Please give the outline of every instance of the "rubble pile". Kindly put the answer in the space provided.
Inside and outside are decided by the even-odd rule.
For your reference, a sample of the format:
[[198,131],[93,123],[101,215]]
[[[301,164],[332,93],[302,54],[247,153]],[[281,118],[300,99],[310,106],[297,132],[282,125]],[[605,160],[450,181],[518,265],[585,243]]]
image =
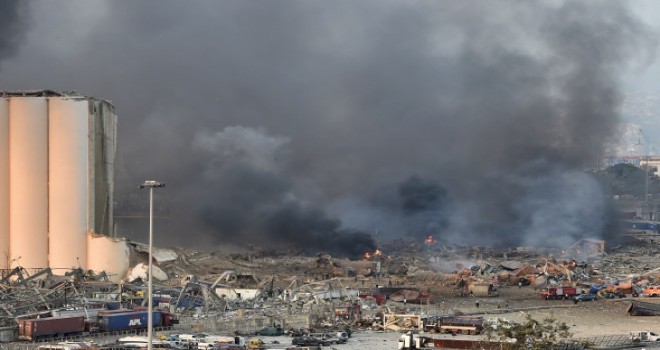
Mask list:
[[[660,282],[660,247],[646,244],[616,246],[606,251],[603,240],[582,240],[564,250],[441,246],[436,243],[391,242],[372,252],[366,252],[361,260],[338,259],[323,253],[307,257],[295,257],[257,249],[229,253],[196,251],[185,249],[156,249],[154,256],[154,304],[156,308],[173,314],[183,327],[197,332],[212,331],[257,333],[269,329],[279,329],[297,334],[308,334],[313,331],[357,329],[400,329],[421,324],[418,318],[435,314],[461,315],[487,305],[507,310],[515,300],[511,291],[520,290],[539,299],[572,298],[581,294],[594,294],[604,298],[645,296]],[[58,316],[65,310],[89,317],[91,309],[140,308],[147,304],[146,282],[148,278],[143,245],[134,245],[139,257],[120,282],[111,282],[110,275],[77,269],[58,277],[48,269],[36,272],[18,268],[6,272],[0,283],[0,326],[13,326],[20,319]],[[653,313],[654,305],[634,304],[635,314]]]

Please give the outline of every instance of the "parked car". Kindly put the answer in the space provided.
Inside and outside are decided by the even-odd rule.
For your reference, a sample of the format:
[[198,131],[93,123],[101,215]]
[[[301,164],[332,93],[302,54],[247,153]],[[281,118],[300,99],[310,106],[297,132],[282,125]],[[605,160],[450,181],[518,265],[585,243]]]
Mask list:
[[284,330],[281,327],[277,326],[274,326],[270,327],[266,327],[256,332],[255,335],[262,336],[280,336],[284,334]]
[[580,294],[582,295],[575,296],[573,299],[576,304],[581,301],[593,301],[598,300],[598,296],[594,294]]

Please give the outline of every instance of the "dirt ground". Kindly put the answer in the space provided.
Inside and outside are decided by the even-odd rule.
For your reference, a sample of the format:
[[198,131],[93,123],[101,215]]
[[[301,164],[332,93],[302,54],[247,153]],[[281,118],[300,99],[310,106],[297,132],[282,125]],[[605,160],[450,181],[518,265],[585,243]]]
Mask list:
[[[500,317],[513,321],[523,321],[528,314],[537,319],[552,318],[565,323],[570,327],[574,337],[581,338],[606,335],[626,334],[631,331],[642,330],[660,331],[660,317],[629,316],[626,311],[630,303],[631,298],[615,299],[608,299],[595,301],[574,303],[573,301],[555,300],[544,300],[540,298],[538,292],[530,287],[500,287],[500,297],[488,298],[467,298],[445,297],[434,306],[406,306],[412,310],[418,310],[430,314],[442,314],[451,313],[459,310],[464,313],[481,315],[485,318]],[[654,299],[642,298],[648,302]],[[476,301],[479,301],[479,308],[476,307]]]
[[[524,321],[527,313],[536,319],[552,318],[565,323],[569,326],[575,338],[586,338],[616,335],[626,335],[629,331],[643,330],[660,331],[660,317],[627,316],[626,310],[630,303],[630,299],[611,299],[588,302],[581,302],[577,304],[571,301],[551,300],[547,301],[540,298],[538,292],[529,287],[505,287],[500,289],[500,297],[492,298],[464,298],[448,297],[441,300],[435,305],[416,305],[388,302],[392,307],[401,307],[401,311],[418,312],[426,314],[445,314],[454,312],[458,310],[466,314],[481,315],[485,318],[496,317],[505,318],[511,321]],[[347,344],[335,345],[324,348],[342,350],[372,349],[376,350],[395,349],[401,333],[389,332],[357,331]],[[276,349],[290,344],[290,337],[267,337],[263,339],[268,344],[268,348]],[[480,308],[475,307],[478,299]],[[274,340],[281,344],[273,344]]]

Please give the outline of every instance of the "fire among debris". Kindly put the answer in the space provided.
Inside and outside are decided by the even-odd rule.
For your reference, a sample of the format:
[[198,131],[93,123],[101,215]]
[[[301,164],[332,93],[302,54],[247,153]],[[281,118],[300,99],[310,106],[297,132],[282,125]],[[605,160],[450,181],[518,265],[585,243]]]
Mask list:
[[379,249],[377,249],[372,252],[365,252],[363,255],[364,260],[369,260],[373,258],[380,257],[383,255],[382,251]]
[[438,243],[438,241],[434,239],[432,235],[430,235],[426,237],[424,241],[424,244],[429,245],[433,245]]

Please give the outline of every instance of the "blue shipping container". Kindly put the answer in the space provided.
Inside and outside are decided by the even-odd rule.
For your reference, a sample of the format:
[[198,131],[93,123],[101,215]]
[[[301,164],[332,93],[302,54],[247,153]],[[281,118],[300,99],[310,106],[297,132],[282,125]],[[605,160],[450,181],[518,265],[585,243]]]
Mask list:
[[[120,313],[103,315],[99,315],[98,323],[101,330],[106,332],[123,330],[147,328],[148,322],[148,311],[133,311],[135,312]],[[161,313],[154,310],[153,315],[153,326],[155,327],[160,326],[162,322]]]
[[630,220],[623,220],[623,227],[627,229],[636,230],[642,230],[647,231],[658,232],[660,225],[660,223],[655,221]]

